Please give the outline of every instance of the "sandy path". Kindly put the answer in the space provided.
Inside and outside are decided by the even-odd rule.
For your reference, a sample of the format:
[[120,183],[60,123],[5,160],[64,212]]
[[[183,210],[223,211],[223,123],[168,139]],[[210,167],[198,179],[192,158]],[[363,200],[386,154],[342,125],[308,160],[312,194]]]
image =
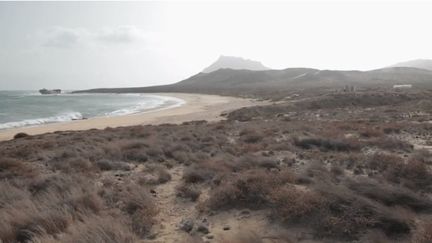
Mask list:
[[180,123],[185,121],[198,120],[202,120],[215,121],[223,118],[219,115],[226,111],[234,110],[243,107],[251,106],[264,103],[246,99],[231,97],[211,95],[176,93],[152,93],[152,95],[158,95],[174,97],[182,99],[187,103],[179,107],[145,113],[141,113],[129,115],[113,117],[106,117],[92,118],[87,120],[83,120],[60,123],[56,123],[33,127],[16,128],[4,130],[0,130],[0,141],[5,140],[12,139],[15,134],[22,132],[33,135],[57,131],[76,130],[85,130],[94,128],[99,129],[103,129],[107,127],[112,127],[127,126],[145,124]]
[[159,185],[155,188],[157,205],[160,211],[156,218],[158,223],[152,230],[156,237],[154,241],[145,241],[148,242],[169,243],[174,242],[178,242],[182,240],[187,241],[188,235],[183,231],[179,230],[178,226],[181,220],[186,217],[192,218],[196,216],[195,204],[191,202],[183,201],[176,197],[176,187],[181,184],[181,180],[183,175],[183,166],[177,166],[170,170],[171,178],[169,182]]

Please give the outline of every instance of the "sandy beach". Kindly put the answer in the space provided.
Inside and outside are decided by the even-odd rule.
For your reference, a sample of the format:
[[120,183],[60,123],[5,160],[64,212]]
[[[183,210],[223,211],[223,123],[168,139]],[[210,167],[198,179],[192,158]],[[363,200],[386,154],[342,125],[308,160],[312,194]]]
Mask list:
[[181,106],[167,109],[157,110],[149,112],[121,116],[109,117],[100,117],[84,120],[80,120],[68,122],[47,124],[38,126],[30,127],[13,128],[0,131],[0,141],[12,139],[15,134],[22,132],[32,135],[40,134],[57,131],[97,129],[103,129],[107,127],[113,127],[152,124],[173,123],[181,123],[186,121],[199,120],[216,121],[224,118],[219,115],[224,112],[234,110],[243,107],[255,105],[262,102],[246,99],[231,97],[213,95],[174,93],[153,93],[152,95],[168,96],[182,99],[186,102]]

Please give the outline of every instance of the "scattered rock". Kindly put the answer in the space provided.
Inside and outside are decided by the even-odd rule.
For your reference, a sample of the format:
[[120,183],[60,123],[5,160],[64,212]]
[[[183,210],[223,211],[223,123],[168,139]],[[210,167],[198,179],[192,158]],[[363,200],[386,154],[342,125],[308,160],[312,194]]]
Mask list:
[[230,226],[226,225],[223,227],[224,232],[225,231],[230,230]]
[[212,235],[207,235],[206,238],[209,239],[213,239],[215,237]]
[[204,234],[208,234],[209,232],[209,230],[207,226],[203,224],[200,224],[197,228],[197,232],[200,232]]
[[182,220],[179,225],[179,228],[184,231],[189,233],[193,228],[194,224],[193,220],[189,219],[182,219]]

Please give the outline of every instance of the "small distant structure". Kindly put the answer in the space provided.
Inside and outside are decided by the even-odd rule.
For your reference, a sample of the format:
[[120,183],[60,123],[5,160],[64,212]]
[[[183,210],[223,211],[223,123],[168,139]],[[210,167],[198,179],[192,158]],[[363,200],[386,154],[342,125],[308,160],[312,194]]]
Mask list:
[[397,85],[393,85],[393,89],[410,89],[412,88],[412,84],[401,84]]

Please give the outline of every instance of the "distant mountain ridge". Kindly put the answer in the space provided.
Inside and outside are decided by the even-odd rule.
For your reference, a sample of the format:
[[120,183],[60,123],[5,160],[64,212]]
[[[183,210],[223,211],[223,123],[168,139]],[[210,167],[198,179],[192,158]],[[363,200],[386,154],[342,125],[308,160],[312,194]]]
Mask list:
[[222,69],[246,70],[256,70],[254,71],[263,70],[269,70],[269,68],[264,66],[262,63],[257,61],[246,59],[239,57],[229,56],[225,56],[221,55],[215,62],[208,67],[203,70],[202,73],[208,73]]
[[244,69],[220,68],[211,72],[201,72],[182,81],[168,85],[145,87],[127,88],[97,89],[78,91],[78,93],[83,92],[106,93],[132,93],[171,92],[202,93],[241,96],[264,96],[270,94],[292,92],[296,90],[329,88],[332,89],[341,89],[347,85],[359,87],[375,88],[380,87],[391,88],[395,85],[402,84],[411,84],[415,88],[432,88],[432,71],[425,69],[414,67],[403,67],[396,66],[368,71],[364,71],[322,70],[310,68],[289,68],[281,70],[252,70]]
[[415,59],[417,60],[412,60],[404,62],[401,62],[393,65],[390,67],[411,67],[423,69],[430,70],[432,71],[432,60],[428,59]]

